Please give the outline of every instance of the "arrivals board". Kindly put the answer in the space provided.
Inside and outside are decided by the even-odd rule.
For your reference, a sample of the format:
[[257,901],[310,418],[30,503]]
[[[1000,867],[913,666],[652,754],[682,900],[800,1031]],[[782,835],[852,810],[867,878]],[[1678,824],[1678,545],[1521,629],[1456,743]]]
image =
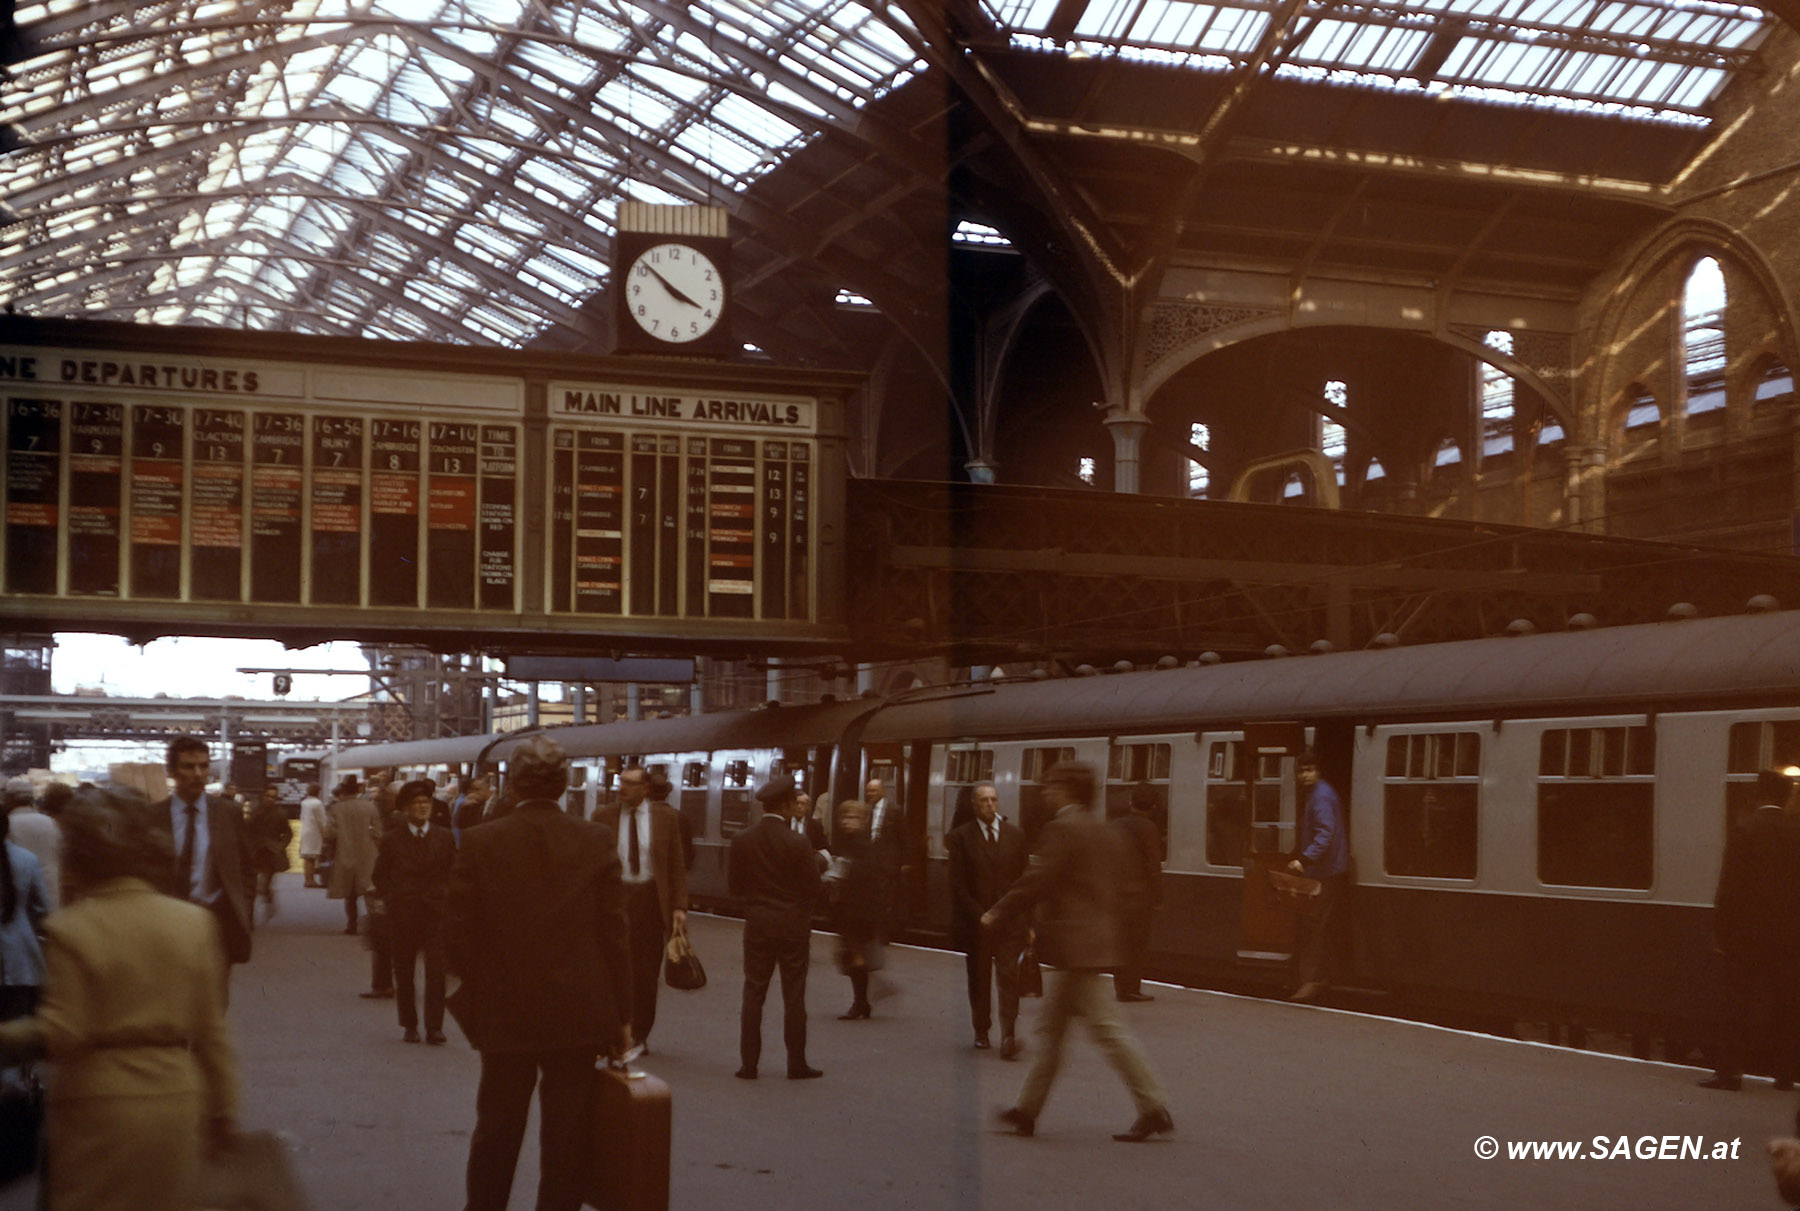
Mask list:
[[548,609],[557,614],[768,621],[808,621],[815,615],[809,570],[814,543],[809,487],[816,446],[815,401],[774,395],[716,394],[643,389],[617,383],[552,382],[549,386],[551,464],[549,480]]
[[[816,505],[825,469],[825,506],[842,512],[843,411],[856,379],[829,372],[390,345],[400,356],[342,356],[360,342],[210,333],[184,346],[181,333],[122,325],[0,320],[64,337],[35,343],[0,339],[0,610],[15,626],[45,622],[175,634],[201,619],[204,633],[280,633],[283,627],[388,636],[411,629],[653,638],[665,645],[738,636],[810,641],[842,634],[841,537]],[[92,331],[123,335],[121,344],[71,341]]]

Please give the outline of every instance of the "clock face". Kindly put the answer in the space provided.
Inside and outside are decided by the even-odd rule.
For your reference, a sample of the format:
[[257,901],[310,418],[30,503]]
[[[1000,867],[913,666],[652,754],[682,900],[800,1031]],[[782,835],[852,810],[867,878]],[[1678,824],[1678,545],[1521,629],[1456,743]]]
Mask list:
[[725,284],[718,266],[704,253],[686,243],[666,242],[649,247],[635,259],[626,274],[626,309],[632,320],[646,333],[657,340],[675,344],[691,342],[709,334],[724,315]]

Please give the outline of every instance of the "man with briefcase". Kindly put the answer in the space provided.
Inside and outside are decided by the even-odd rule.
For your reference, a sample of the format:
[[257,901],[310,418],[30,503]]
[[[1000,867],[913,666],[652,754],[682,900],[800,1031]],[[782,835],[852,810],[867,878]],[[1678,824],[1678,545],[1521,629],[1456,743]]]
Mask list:
[[621,1056],[629,1044],[632,1011],[629,939],[616,836],[561,809],[568,780],[568,758],[558,744],[540,735],[520,745],[510,756],[509,791],[518,802],[510,814],[466,832],[450,878],[447,942],[451,967],[463,979],[447,1006],[482,1058],[476,1124],[471,1139],[466,1182],[468,1211],[505,1211],[533,1089],[540,1086],[542,1172],[536,1206],[542,1211],[577,1211],[591,1187],[597,1058]]

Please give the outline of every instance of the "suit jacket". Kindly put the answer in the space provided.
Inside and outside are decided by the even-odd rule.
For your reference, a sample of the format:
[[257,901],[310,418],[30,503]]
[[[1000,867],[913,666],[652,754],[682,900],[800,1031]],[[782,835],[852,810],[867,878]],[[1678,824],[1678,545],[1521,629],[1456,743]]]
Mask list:
[[1040,954],[1046,963],[1070,969],[1105,969],[1117,966],[1123,958],[1118,919],[1117,890],[1126,858],[1121,837],[1094,811],[1066,805],[1044,826],[1026,871],[991,909],[1001,920],[1018,917],[1031,908],[1036,910]]
[[363,895],[370,891],[381,833],[379,809],[367,798],[353,797],[337,800],[328,807],[326,821],[326,837],[335,844],[334,857],[327,885],[328,899],[345,899]]
[[8,840],[0,845],[0,860],[9,863],[16,896],[16,909],[10,918],[0,919],[0,986],[40,987],[44,980],[44,962],[37,935],[50,910],[47,889],[38,859],[31,851]]
[[988,843],[978,820],[973,819],[951,831],[946,841],[949,857],[953,934],[957,947],[969,952],[978,946],[980,937],[979,917],[996,903],[1026,869],[1028,854],[1023,831],[1009,821],[1000,819],[997,843]]
[[476,1050],[538,1053],[555,1050],[605,1051],[618,1040],[621,1025],[631,1020],[632,997],[628,929],[614,833],[562,811],[560,803],[543,799],[522,801],[508,814],[466,832],[451,871],[446,941],[450,965],[463,980],[449,1004]]
[[[680,814],[669,804],[646,800],[643,806],[650,811],[650,841],[649,866],[656,889],[666,939],[672,929],[672,912],[678,909],[685,911],[688,906],[686,855],[682,845]],[[596,810],[593,820],[614,840],[615,855],[623,806],[615,803]]]
[[[251,906],[255,897],[255,869],[241,803],[235,799],[207,796],[208,861],[218,885],[223,909],[220,914],[226,958],[233,964],[247,962],[251,952]],[[153,827],[171,839],[171,853],[179,853],[179,839],[173,836],[169,814],[172,797],[165,797],[151,806]],[[187,900],[187,889],[177,887],[178,867],[172,862],[163,890],[179,899]]]
[[432,824],[423,839],[418,838],[408,825],[388,832],[383,838],[373,875],[375,890],[394,916],[424,923],[441,918],[446,908],[450,875],[457,851],[450,829]]
[[1800,952],[1800,820],[1775,807],[1760,807],[1729,836],[1715,901],[1714,933],[1722,950],[1735,957],[1753,957]]
[[1129,813],[1111,821],[1111,826],[1118,830],[1127,843],[1129,877],[1124,886],[1124,910],[1136,912],[1147,912],[1160,903],[1162,866],[1161,835],[1155,823],[1146,815]]
[[803,837],[793,832],[785,818],[770,812],[734,837],[729,851],[728,886],[730,893],[743,901],[747,932],[784,936],[807,935],[811,929],[811,915],[820,881],[815,852]]

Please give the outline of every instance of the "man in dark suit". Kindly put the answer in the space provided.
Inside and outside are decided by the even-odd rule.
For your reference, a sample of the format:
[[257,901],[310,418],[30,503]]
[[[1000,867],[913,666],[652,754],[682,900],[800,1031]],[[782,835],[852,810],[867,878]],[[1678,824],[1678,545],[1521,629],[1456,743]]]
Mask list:
[[560,800],[568,784],[568,760],[560,746],[541,735],[521,744],[511,755],[509,792],[518,801],[510,812],[466,833],[452,869],[448,905],[447,945],[451,967],[462,979],[449,1004],[482,1061],[467,1173],[467,1211],[505,1211],[532,1093],[540,1078],[540,1143],[543,1166],[536,1206],[542,1211],[578,1211],[584,1195],[592,1149],[592,1094],[597,1056],[621,1056],[629,1045],[631,1009],[628,927],[614,841],[603,829],[563,811]]
[[[1791,1089],[1800,1072],[1800,801],[1800,788],[1787,771],[1765,770],[1758,774],[1759,806],[1728,838],[1715,900],[1714,947],[1722,956],[1727,995],[1728,1031],[1712,1077],[1699,1083],[1706,1088],[1738,1091],[1748,1055],[1765,1038],[1772,1046],[1773,1072],[1778,1089]],[[1758,1029],[1759,1009],[1768,1009],[1771,1023],[1766,1034]]]
[[422,952],[425,972],[424,1020],[427,1043],[438,1045],[447,1041],[443,1032],[445,984],[444,916],[456,847],[449,828],[435,823],[432,784],[428,781],[407,782],[396,795],[404,821],[384,835],[374,870],[374,888],[388,915],[393,974],[399,1020],[405,1042],[419,1043],[419,1018],[415,996],[415,967]]
[[1001,1121],[1029,1137],[1060,1066],[1064,1034],[1072,1016],[1086,1017],[1091,1034],[1127,1086],[1137,1110],[1136,1121],[1114,1139],[1135,1143],[1174,1130],[1163,1090],[1134,1039],[1117,1018],[1116,1003],[1102,974],[1117,965],[1121,953],[1116,891],[1125,857],[1121,839],[1093,809],[1096,780],[1091,766],[1067,761],[1049,769],[1042,784],[1045,803],[1056,814],[1044,827],[1025,874],[979,920],[988,930],[1036,908],[1040,946],[1046,960],[1060,968],[1047,977],[1045,998],[1038,1020],[1038,1052],[1015,1105],[1001,1113]]
[[741,1007],[739,1079],[756,1080],[761,1050],[762,1011],[772,975],[779,965],[784,1006],[784,1031],[788,1079],[812,1079],[823,1073],[807,1064],[805,993],[810,954],[811,916],[820,878],[813,849],[791,828],[798,811],[795,787],[790,776],[780,773],[759,789],[756,796],[767,814],[734,837],[729,854],[728,884],[731,894],[743,901],[745,917],[743,940],[745,980]]
[[211,764],[207,742],[192,736],[178,736],[168,743],[165,766],[174,783],[173,794],[158,801],[151,809],[158,828],[167,827],[175,858],[165,892],[211,909],[218,920],[229,964],[247,963],[251,952],[251,909],[254,902],[255,872],[241,804],[233,799],[208,797],[206,790]]
[[951,831],[946,840],[949,859],[954,944],[965,953],[968,989],[977,1049],[988,1050],[992,1008],[991,985],[997,982],[1002,1036],[1001,1057],[1011,1061],[1019,1051],[1014,1030],[1019,1006],[1018,969],[1027,929],[1019,922],[1005,922],[986,932],[979,926],[981,917],[1025,871],[1027,856],[1025,837],[1017,826],[999,816],[997,789],[989,782],[974,787],[972,798],[973,818]]
[[650,777],[643,767],[629,765],[620,774],[620,802],[599,808],[593,821],[616,841],[616,851],[620,861],[631,934],[633,990],[632,1032],[636,1046],[645,1047],[655,1020],[663,954],[671,934],[685,931],[687,900],[687,870],[681,845],[679,814],[668,803],[648,801]]
[[1140,783],[1131,789],[1128,810],[1111,822],[1126,841],[1127,875],[1121,885],[1122,959],[1114,974],[1115,999],[1125,1003],[1148,1002],[1155,998],[1141,991],[1142,970],[1155,910],[1160,902],[1162,867],[1162,835],[1151,814],[1157,805],[1151,786]]

